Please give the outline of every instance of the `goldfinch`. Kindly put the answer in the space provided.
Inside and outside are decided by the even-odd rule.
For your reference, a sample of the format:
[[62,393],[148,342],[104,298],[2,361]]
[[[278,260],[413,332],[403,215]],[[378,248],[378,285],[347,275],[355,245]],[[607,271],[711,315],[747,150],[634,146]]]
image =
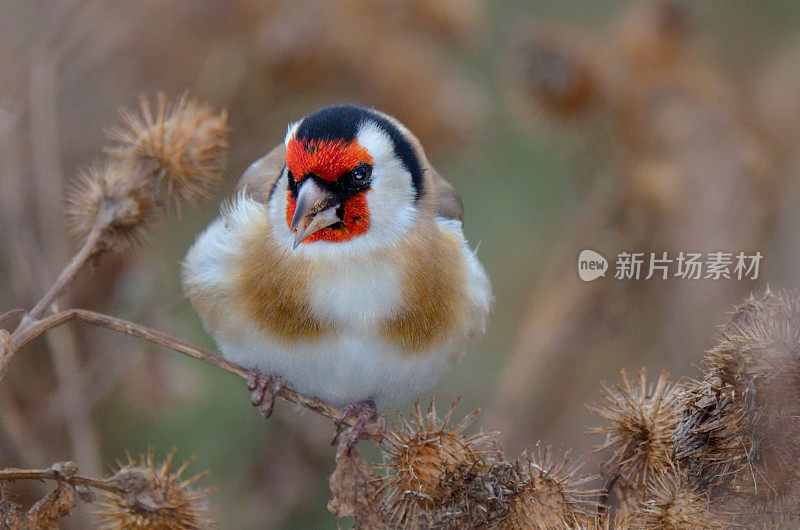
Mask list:
[[463,209],[459,194],[431,167],[417,138],[396,119],[373,109],[350,104],[325,107],[290,125],[284,142],[251,165],[241,177],[235,197],[221,209],[221,215],[200,235],[183,262],[183,281],[186,293],[221,352],[228,359],[252,369],[253,401],[267,417],[272,411],[274,394],[283,384],[356,414],[362,424],[378,409],[397,406],[432,387],[461,356],[469,343],[484,332],[492,296],[486,273],[462,233]]

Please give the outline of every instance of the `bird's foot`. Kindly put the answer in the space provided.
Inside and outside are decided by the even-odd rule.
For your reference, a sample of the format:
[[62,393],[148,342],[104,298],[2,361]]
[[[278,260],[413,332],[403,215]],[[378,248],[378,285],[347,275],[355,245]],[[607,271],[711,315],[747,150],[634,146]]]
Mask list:
[[255,368],[250,371],[247,384],[248,389],[252,391],[251,398],[251,403],[258,408],[260,413],[265,419],[270,417],[274,411],[275,397],[285,385],[284,380],[277,376],[267,375]]
[[[385,430],[386,424],[386,416],[378,411],[373,400],[366,400],[355,404],[345,407],[345,416],[343,420],[337,424],[337,433],[331,445],[335,445],[342,434],[346,434],[347,437],[348,449],[354,447],[360,440],[366,427],[371,423],[377,423],[381,431]],[[347,428],[346,419],[354,419],[355,421],[352,427]]]

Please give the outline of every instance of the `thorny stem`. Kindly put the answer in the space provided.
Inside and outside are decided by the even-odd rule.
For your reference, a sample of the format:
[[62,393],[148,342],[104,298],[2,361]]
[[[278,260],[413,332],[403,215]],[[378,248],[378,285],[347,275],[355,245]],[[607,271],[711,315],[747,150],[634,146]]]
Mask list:
[[[125,493],[125,490],[105,480],[99,480],[81,476],[61,470],[57,464],[49,469],[17,469],[11,468],[0,471],[0,482],[16,480],[53,480],[61,482],[65,482],[73,486],[83,486],[118,493]],[[67,468],[77,469],[77,463],[63,463],[60,467]]]
[[[91,311],[79,309],[68,309],[54,314],[34,322],[15,333],[12,339],[14,351],[18,351],[34,339],[47,331],[74,319],[80,320],[96,326],[133,336],[173,350],[202,361],[245,379],[251,374],[247,369],[218,355],[156,330],[115,317]],[[353,427],[357,420],[340,409],[330,405],[315,397],[310,397],[286,387],[284,387],[276,394],[285,400],[299,405],[328,418],[340,425]],[[362,437],[380,441],[383,435],[383,430],[378,423],[370,423],[362,431]],[[4,357],[0,357],[0,378],[3,372],[3,364],[7,363],[11,353],[7,353]]]

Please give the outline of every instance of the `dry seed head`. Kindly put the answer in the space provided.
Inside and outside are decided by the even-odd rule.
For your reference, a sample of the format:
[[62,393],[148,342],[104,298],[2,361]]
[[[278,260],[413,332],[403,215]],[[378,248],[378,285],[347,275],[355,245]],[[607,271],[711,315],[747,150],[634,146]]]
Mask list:
[[508,509],[510,497],[518,490],[517,485],[521,480],[518,467],[514,463],[503,460],[499,452],[493,460],[498,460],[487,467],[477,468],[469,471],[457,472],[446,477],[446,486],[453,492],[447,501],[426,512],[420,514],[417,521],[419,526],[426,528],[446,529],[457,528],[492,528],[504,518]]
[[659,530],[680,530],[688,528],[716,529],[729,528],[731,524],[723,514],[712,511],[708,496],[694,489],[685,473],[674,466],[661,473],[650,477],[647,484],[645,498],[630,512],[622,515],[616,527],[622,529]]
[[75,505],[75,492],[72,486],[66,483],[59,482],[54,490],[50,491],[31,508],[28,513],[34,528],[46,529],[59,527],[58,523],[61,518],[69,515],[73,512]]
[[93,229],[101,230],[103,244],[106,248],[123,251],[138,243],[144,238],[153,215],[154,203],[143,172],[135,165],[125,160],[110,159],[101,164],[97,163],[80,172],[68,191],[66,214],[72,230],[81,240],[85,239]]
[[592,510],[597,507],[588,500],[598,495],[597,491],[584,489],[585,484],[595,478],[589,475],[578,475],[579,465],[571,464],[568,453],[554,455],[549,447],[543,448],[537,444],[536,451],[523,456],[518,465],[520,479],[516,485],[516,492],[509,497],[509,503],[502,527],[513,530],[542,529],[572,529],[593,527]]
[[731,320],[720,332],[717,345],[708,352],[703,362],[703,373],[700,379],[688,382],[680,397],[687,405],[686,412],[675,434],[675,458],[687,465],[693,483],[701,488],[724,488],[716,493],[731,492],[762,503],[795,505],[800,491],[800,298],[793,292],[772,292],[768,290],[761,299],[750,298],[735,311]]
[[467,471],[458,471],[447,475],[445,483],[452,493],[446,501],[418,515],[416,522],[423,528],[449,529],[472,528],[549,529],[572,529],[595,528],[596,503],[590,501],[600,492],[582,488],[593,476],[578,476],[578,465],[571,465],[567,453],[553,456],[549,448],[537,447],[536,453],[524,455],[516,461],[506,461],[499,452],[492,456],[490,465]]
[[142,100],[141,117],[131,113],[123,113],[123,125],[112,132],[111,137],[119,143],[107,150],[110,156],[103,164],[97,164],[80,173],[70,187],[67,199],[67,216],[75,235],[85,239],[94,230],[101,236],[96,249],[125,250],[142,240],[150,223],[169,204],[178,205],[180,198],[192,201],[197,197],[205,194],[220,180],[226,153],[226,114],[214,115],[209,108],[183,97],[175,104],[169,104],[161,93],[155,115],[146,100]]
[[174,104],[168,103],[165,95],[161,92],[158,96],[154,112],[146,98],[141,99],[139,115],[129,111],[122,112],[122,126],[111,131],[108,137],[118,143],[107,150],[112,156],[130,160],[152,172],[162,202],[172,201],[177,204],[178,198],[192,202],[199,196],[206,196],[211,189],[221,178],[228,146],[225,138],[227,131],[227,117],[225,112],[215,116],[209,106],[200,104],[183,96]]
[[400,429],[388,431],[383,440],[384,467],[388,469],[386,509],[389,518],[399,526],[410,524],[421,510],[429,510],[444,502],[452,495],[454,486],[449,478],[485,467],[490,454],[495,453],[492,436],[484,433],[466,436],[464,431],[479,411],[473,412],[452,429],[448,426],[457,401],[453,403],[443,419],[439,419],[432,399],[427,413],[423,415],[419,402],[415,403],[414,413],[408,417],[400,416]]
[[137,461],[129,457],[128,463],[120,467],[116,473],[108,479],[109,483],[120,488],[124,492],[118,493],[102,490],[104,501],[99,504],[104,508],[98,513],[103,519],[103,529],[121,529],[135,528],[191,530],[217,528],[208,515],[209,508],[205,502],[212,490],[194,488],[193,484],[208,473],[203,473],[185,480],[181,477],[191,461],[185,461],[175,472],[171,470],[175,449],[168,453],[163,463],[159,465],[155,462],[152,448]]
[[589,429],[589,434],[606,434],[606,442],[596,450],[612,449],[613,453],[604,467],[604,474],[610,477],[618,476],[623,487],[637,489],[646,482],[648,477],[662,471],[670,465],[673,451],[672,435],[681,417],[682,406],[676,398],[675,387],[669,383],[669,375],[662,371],[655,386],[647,384],[645,371],[641,370],[638,375],[638,385],[632,385],[625,372],[621,372],[623,382],[614,389],[604,386],[602,405],[590,407],[593,411],[608,422],[605,426]]

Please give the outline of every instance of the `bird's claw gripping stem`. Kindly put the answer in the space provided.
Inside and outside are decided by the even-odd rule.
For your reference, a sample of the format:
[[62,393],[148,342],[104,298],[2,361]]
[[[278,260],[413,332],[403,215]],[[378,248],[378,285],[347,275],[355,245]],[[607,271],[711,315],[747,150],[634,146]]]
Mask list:
[[251,397],[251,402],[253,406],[258,407],[260,413],[265,419],[270,417],[274,413],[275,398],[284,386],[284,381],[281,377],[267,375],[256,369],[252,369],[248,378],[247,387],[252,392]]
[[384,414],[378,412],[375,403],[371,400],[367,400],[359,403],[347,406],[345,410],[345,419],[353,418],[355,421],[354,425],[348,429],[344,421],[337,423],[337,433],[331,445],[336,444],[340,436],[345,433],[347,437],[348,448],[352,448],[358,443],[361,438],[366,426],[371,423],[377,423],[381,426],[381,430],[385,430],[386,418]]

